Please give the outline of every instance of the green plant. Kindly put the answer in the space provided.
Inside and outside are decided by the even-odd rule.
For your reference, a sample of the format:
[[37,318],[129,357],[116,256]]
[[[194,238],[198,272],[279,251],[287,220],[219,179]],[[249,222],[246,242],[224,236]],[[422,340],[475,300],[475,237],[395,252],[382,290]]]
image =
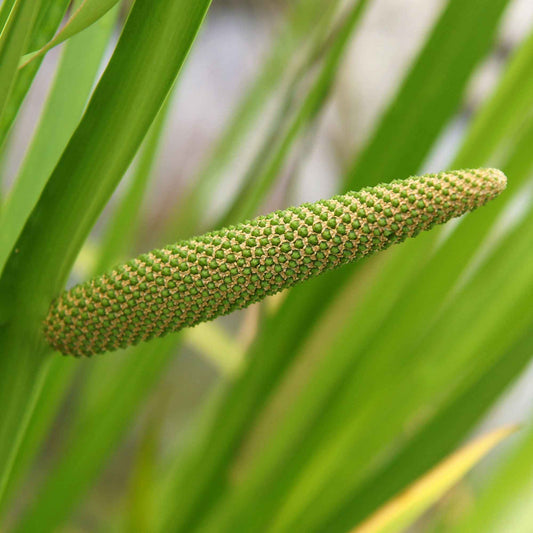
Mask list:
[[[292,187],[329,104],[356,97],[336,94],[349,49],[374,2],[298,0],[279,17],[282,25],[262,68],[164,227],[148,239],[155,250],[124,263],[148,243],[138,237],[144,221],[141,205],[151,180],[185,59],[210,6],[210,0],[78,0],[5,0],[0,6],[0,139],[2,161],[9,160],[25,98],[48,51],[63,42],[55,79],[18,175],[0,197],[0,525],[7,531],[54,531],[83,524],[80,512],[91,517],[89,529],[160,531],[298,531],[399,530],[410,525],[455,483],[473,495],[434,509],[423,518],[434,528],[471,531],[504,530],[507,519],[516,517],[516,531],[532,529],[525,501],[533,459],[528,419],[496,466],[485,464],[483,487],[473,478],[458,480],[511,430],[504,429],[460,447],[497,400],[521,376],[533,353],[533,211],[530,192],[533,163],[533,32],[515,46],[491,94],[469,115],[461,114],[467,85],[493,46],[509,0],[447,0],[399,86],[363,144],[354,148],[346,130],[336,140],[339,196],[253,219],[289,175],[279,207],[297,203]],[[427,174],[427,162],[445,130],[460,115],[468,125],[447,168],[476,168]],[[237,190],[221,212],[212,208],[216,193],[236,167],[241,174]],[[480,206],[503,190],[508,175],[506,195],[440,230],[418,233]],[[130,166],[125,185],[95,234],[91,230]],[[122,31],[101,77],[97,76],[117,23]],[[113,355],[82,360],[59,356],[53,349],[78,356],[121,349]],[[199,324],[254,303],[258,305],[224,320]],[[64,290],[71,271],[88,281]],[[210,377],[202,385],[189,356]],[[104,473],[119,472],[120,481],[112,487]],[[421,176],[378,186],[381,179]],[[370,253],[418,235],[371,258]]]

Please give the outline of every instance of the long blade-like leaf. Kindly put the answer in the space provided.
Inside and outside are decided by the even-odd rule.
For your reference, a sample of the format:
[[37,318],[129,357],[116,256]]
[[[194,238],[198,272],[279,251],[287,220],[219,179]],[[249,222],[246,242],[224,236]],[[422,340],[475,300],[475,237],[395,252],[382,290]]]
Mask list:
[[503,427],[479,438],[465,446],[443,461],[405,490],[378,510],[362,524],[355,528],[352,533],[390,533],[402,531],[414,522],[418,517],[441,497],[452,486],[501,442],[516,430],[512,427]]
[[90,31],[73,39],[68,44],[61,59],[54,82],[39,123],[16,181],[8,196],[0,217],[1,232],[0,237],[0,271],[1,271],[23,227],[80,119],[86,105],[116,18],[116,12],[103,19],[103,23],[93,26]]
[[17,0],[14,4],[10,12],[5,25],[0,35],[0,119],[3,114],[14,83],[18,62],[25,49],[30,37],[32,29],[41,5],[41,1],[37,0],[33,2],[26,2],[22,0]]
[[0,281],[0,342],[4,349],[0,361],[0,399],[8,414],[0,420],[0,469],[4,486],[13,458],[13,439],[32,394],[40,368],[48,349],[41,335],[41,322],[51,301],[64,284],[76,255],[100,212],[127,168],[169,91],[184,61],[208,7],[210,1],[166,0],[155,4],[147,0],[138,0],[134,6],[114,54],[93,96],[81,123],[74,134],[46,186],[7,263]]
[[[34,60],[36,58],[41,56],[51,49],[77,34],[93,24],[117,4],[119,0],[83,0],[83,2],[79,5],[65,25],[52,39],[36,52],[31,54],[25,58],[25,62]],[[35,48],[29,51],[32,52]]]
[[[117,11],[110,13],[85,33],[70,40],[67,44],[59,65],[55,80],[37,130],[28,152],[19,176],[0,216],[0,224],[3,230],[0,236],[0,257],[6,259],[19,233],[11,230],[20,230],[38,197],[48,177],[64,149],[80,118],[87,101],[114,26]],[[60,357],[51,362],[50,372],[45,381],[43,396],[31,420],[11,477],[11,486],[16,481],[35,454],[61,402],[61,394],[66,388],[75,367]]]
[[498,23],[508,1],[498,0],[487,3],[482,0],[450,0],[400,89],[393,103],[387,110],[374,133],[349,172],[345,185],[348,189],[364,185],[374,184],[384,176],[409,175],[419,169],[439,133],[457,111],[467,82],[474,68],[488,52],[493,42]]
[[[3,146],[15,120],[21,108],[27,93],[40,67],[42,58],[41,58],[25,68],[14,73],[12,89],[4,110],[0,117],[0,146]],[[59,26],[63,18],[65,12],[70,2],[69,0],[50,0],[52,1],[42,2],[31,31],[25,50],[34,46],[40,47],[51,38]]]

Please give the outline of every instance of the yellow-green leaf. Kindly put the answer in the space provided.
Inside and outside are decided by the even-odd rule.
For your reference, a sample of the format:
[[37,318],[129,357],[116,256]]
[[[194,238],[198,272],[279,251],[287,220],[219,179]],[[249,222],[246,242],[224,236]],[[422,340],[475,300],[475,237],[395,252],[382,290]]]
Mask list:
[[506,426],[481,437],[468,444],[450,456],[401,493],[386,504],[364,522],[353,530],[353,533],[390,533],[402,530],[410,525],[425,511],[432,505],[495,447],[503,440],[516,430],[516,426]]

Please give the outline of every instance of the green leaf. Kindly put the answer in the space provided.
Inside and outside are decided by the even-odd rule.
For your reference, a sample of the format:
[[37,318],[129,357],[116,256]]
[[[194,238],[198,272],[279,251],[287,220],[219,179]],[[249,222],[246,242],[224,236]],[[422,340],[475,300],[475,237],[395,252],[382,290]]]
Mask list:
[[513,427],[503,427],[477,439],[455,452],[382,507],[362,524],[355,528],[352,533],[390,533],[402,531],[411,525],[471,469],[489,453],[503,440],[517,429]]
[[337,510],[328,523],[332,531],[342,531],[361,520],[395,494],[401,490],[452,450],[465,438],[491,405],[513,382],[525,369],[530,361],[533,348],[533,337],[528,332],[507,351],[499,355],[498,359],[473,383],[461,394],[455,397],[445,405],[424,425],[394,454],[393,458],[376,471],[358,490],[347,496],[343,507]]
[[[27,52],[40,47],[45,44],[56,31],[64,16],[71,2],[70,0],[50,0],[42,4],[32,29],[31,36],[26,51]],[[81,0],[75,0],[73,4],[79,4]]]
[[169,96],[165,104],[161,109],[150,129],[142,147],[138,162],[135,169],[125,196],[120,203],[118,208],[114,214],[100,246],[95,274],[107,271],[133,251],[133,244],[139,227],[140,210],[147,186],[152,175],[157,155],[158,155],[168,115],[168,108],[173,99]]
[[23,53],[30,38],[32,29],[41,5],[41,1],[28,2],[23,0],[17,0],[14,4],[0,36],[0,119],[4,113],[7,102],[13,87],[19,59]]
[[95,79],[116,20],[117,11],[114,11],[85,33],[74,38],[67,44],[59,64],[55,79],[41,117],[16,181],[6,200],[0,219],[2,230],[0,237],[0,271],[1,271],[22,229],[81,117],[94,84]]
[[[118,0],[83,0],[63,27],[54,37],[37,51],[23,58],[24,66],[29,62],[43,55],[52,48],[81,32],[93,24],[102,17],[120,1]],[[36,49],[36,47],[31,47],[30,52]]]
[[15,504],[14,500],[24,488],[24,477],[43,442],[64,401],[78,366],[75,359],[55,357],[51,361],[43,385],[39,400],[36,404],[26,431],[20,444],[20,448],[14,462],[12,471],[0,507],[0,517],[8,513],[11,505]]
[[[175,354],[176,335],[158,339],[146,345],[122,354],[127,363],[118,366],[112,375],[114,379],[106,382],[95,378],[92,382],[97,387],[93,387],[84,394],[82,404],[83,408],[77,417],[63,451],[29,505],[23,512],[14,531],[32,532],[37,530],[54,531],[70,516],[94,482],[111,454],[129,427],[133,418],[160,377],[164,369],[168,367]],[[109,366],[103,359],[86,361],[98,365],[95,377],[109,374]]]
[[[85,382],[79,402],[83,406],[77,416],[75,429],[67,445],[73,451],[72,455],[63,456],[55,465],[53,479],[45,480],[44,489],[47,501],[46,508],[52,522],[59,523],[65,520],[97,477],[113,451],[123,437],[129,425],[162,373],[168,366],[175,351],[176,341],[171,339],[168,343],[145,346],[111,362],[99,361],[85,368]],[[119,260],[122,254],[130,252],[139,221],[139,213],[144,191],[153,172],[153,166],[162,138],[171,101],[170,94],[149,131],[141,148],[129,187],[110,222],[103,246],[99,251],[99,257],[95,271],[107,268]],[[84,444],[92,439],[95,434],[102,435],[105,442],[94,450],[85,449]],[[73,460],[85,462],[84,472],[78,472],[76,480],[69,480]],[[121,388],[122,397],[120,402],[113,401],[117,382],[133,384]],[[37,505],[29,510],[37,516],[45,511]],[[67,494],[71,504],[65,508],[63,501]],[[59,484],[54,482],[57,472],[61,472]],[[71,490],[71,483],[76,485],[76,491]],[[75,38],[80,39],[85,33]],[[144,370],[139,372],[139,366]]]
[[[248,171],[239,191],[230,208],[219,224],[223,226],[247,219],[255,215],[257,209],[279,174],[293,145],[301,135],[314,121],[324,106],[334,84],[339,67],[356,28],[368,4],[368,0],[359,0],[343,17],[342,24],[329,37],[330,46],[318,75],[307,91],[300,105],[291,113],[291,109],[281,109],[280,124],[274,124],[271,133],[265,140],[264,148],[260,151],[256,160]],[[320,49],[325,45],[321,42]]]
[[533,77],[531,73],[533,69],[533,31],[526,40],[517,48],[509,62],[498,86],[480,112],[475,117],[461,148],[454,161],[453,167],[461,168],[465,165],[485,165],[494,159],[493,155],[503,141],[515,138],[517,128],[533,107]]
[[4,28],[5,24],[10,14],[14,4],[15,4],[15,0],[4,0],[1,5],[0,8],[0,33]]
[[[117,10],[104,17],[88,31],[68,42],[59,63],[57,74],[36,133],[32,142],[18,178],[0,216],[0,224],[4,230],[0,235],[0,257],[6,258],[18,235],[12,228],[20,230],[38,197],[49,175],[57,162],[80,118],[90,93],[115,22]],[[30,421],[27,434],[21,444],[21,450],[18,456],[10,482],[11,487],[20,476],[34,456],[60,405],[61,395],[65,390],[73,373],[74,365],[63,358],[54,358],[44,384],[43,395]]]
[[438,135],[457,111],[467,83],[473,70],[486,55],[493,43],[499,21],[508,1],[498,0],[487,3],[482,0],[450,0],[443,12],[392,103],[383,116],[376,130],[348,173],[345,185],[347,189],[374,184],[386,177],[405,176],[417,172]]
[[[500,458],[500,462],[488,478],[484,478],[484,483],[475,499],[475,505],[453,524],[454,530],[459,532],[480,531],[492,532],[503,531],[507,528],[515,532],[527,532],[531,525],[531,483],[533,472],[532,448],[533,444],[533,432],[530,424],[517,443]],[[529,354],[533,349],[533,336],[530,335]]]
[[326,10],[321,0],[302,0],[287,7],[290,11],[284,24],[259,72],[259,74],[245,94],[194,180],[190,189],[184,196],[176,215],[169,223],[166,242],[176,239],[176,235],[188,238],[205,226],[205,221],[201,219],[203,214],[207,213],[212,194],[230,163],[237,158],[245,146],[245,140],[250,131],[264,113],[268,103],[283,89],[284,80],[294,60],[304,49],[304,55],[309,46],[308,41],[318,40],[329,24],[338,4],[338,0],[328,2]]
[[90,229],[130,163],[170,89],[184,61],[209,5],[209,1],[165,0],[154,4],[147,0],[136,0],[113,56],[96,89],[80,124],[71,139],[46,186],[7,263],[0,281],[0,342],[4,349],[0,363],[0,400],[7,413],[0,421],[0,470],[5,485],[14,456],[13,435],[24,429],[19,421],[29,419],[28,403],[37,393],[35,387],[42,364],[49,350],[41,334],[41,322],[51,301],[63,286],[76,256]]
[[[9,99],[7,101],[4,111],[0,117],[0,146],[3,146],[22,105],[28,91],[41,64],[42,58],[25,68],[14,73],[13,84]],[[31,32],[26,48],[33,46],[41,46],[51,38],[59,26],[62,20],[70,0],[51,0],[46,2],[42,2]]]

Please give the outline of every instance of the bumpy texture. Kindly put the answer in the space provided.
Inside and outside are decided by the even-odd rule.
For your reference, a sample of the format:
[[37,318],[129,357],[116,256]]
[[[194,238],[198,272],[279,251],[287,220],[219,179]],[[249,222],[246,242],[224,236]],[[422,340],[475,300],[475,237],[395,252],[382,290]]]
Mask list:
[[281,211],[147,253],[106,274],[64,292],[52,304],[44,323],[44,334],[52,346],[64,354],[89,355],[114,350],[207,321],[249,305],[309,278],[387,247],[484,204],[505,189],[506,178],[499,170],[481,169],[449,172],[400,180]]

